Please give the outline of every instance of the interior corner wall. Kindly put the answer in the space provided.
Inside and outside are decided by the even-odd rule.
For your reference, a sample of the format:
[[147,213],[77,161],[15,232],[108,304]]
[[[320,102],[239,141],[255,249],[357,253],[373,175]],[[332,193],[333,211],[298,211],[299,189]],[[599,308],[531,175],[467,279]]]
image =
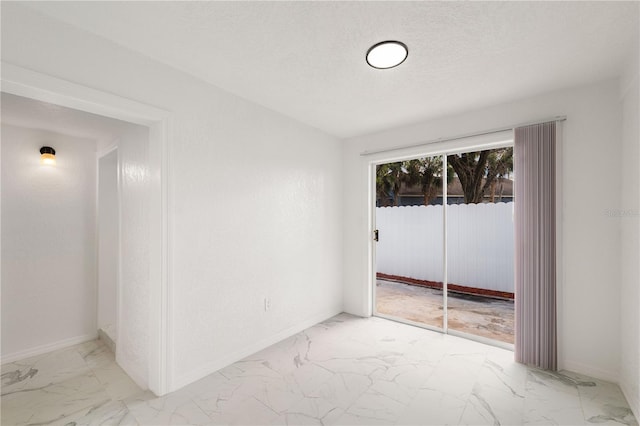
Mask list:
[[[2,362],[7,362],[93,339],[96,335],[95,218],[95,141],[76,138],[55,133],[3,124],[1,148],[2,198],[2,298],[1,313],[2,335]],[[44,145],[51,145],[56,151],[56,166],[40,165],[39,148]]]
[[[335,138],[268,109],[247,101],[108,41],[45,16],[17,3],[2,3],[2,61],[171,111],[168,136],[170,249],[169,253],[170,357],[170,390],[185,385],[262,348],[342,311],[342,193],[341,142]],[[140,342],[149,342],[143,329],[150,313],[143,299],[124,309],[138,312],[132,320],[140,321]],[[143,366],[147,356],[141,346],[129,353],[131,361]],[[138,276],[140,298],[147,294],[149,284]],[[131,179],[140,178],[142,171],[131,168]],[[270,309],[265,311],[264,298],[270,299]]]
[[640,267],[640,124],[640,77],[637,62],[635,68],[630,75],[623,83],[622,91],[623,119],[623,143],[621,157],[621,200],[617,219],[620,225],[621,241],[621,297],[620,301],[621,335],[620,363],[621,367],[620,385],[635,414],[636,418],[640,418]]
[[620,273],[619,269],[620,237],[618,220],[607,213],[620,205],[619,179],[620,169],[622,112],[619,100],[617,81],[607,81],[598,84],[550,93],[527,99],[346,140],[344,148],[345,198],[345,230],[344,237],[345,253],[344,300],[346,311],[358,315],[369,315],[371,311],[370,286],[368,279],[368,158],[360,155],[362,151],[390,148],[514,125],[564,115],[568,118],[563,124],[562,168],[561,175],[563,199],[562,242],[562,260],[563,274],[559,283],[562,298],[559,302],[559,367],[617,382],[619,375],[619,358],[616,348],[620,347],[620,321],[618,312],[620,304]]

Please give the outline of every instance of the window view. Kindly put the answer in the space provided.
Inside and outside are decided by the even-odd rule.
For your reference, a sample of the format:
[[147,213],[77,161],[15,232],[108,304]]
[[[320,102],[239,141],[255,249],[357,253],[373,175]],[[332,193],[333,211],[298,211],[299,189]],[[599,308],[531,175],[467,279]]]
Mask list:
[[447,162],[454,172],[448,196],[447,231],[448,329],[454,330],[512,344],[514,340],[514,260],[513,185],[513,147],[448,155]]
[[[513,168],[513,147],[496,149],[422,158],[378,165],[376,169],[376,225],[379,237],[376,247],[376,268],[375,311],[379,315],[513,344],[514,299]],[[444,276],[448,285],[446,301],[443,292]]]
[[381,314],[438,328],[443,328],[443,234],[442,190],[443,186],[443,156],[437,156],[379,165],[376,171],[376,226],[379,231],[379,240],[376,247],[377,258],[376,311]]

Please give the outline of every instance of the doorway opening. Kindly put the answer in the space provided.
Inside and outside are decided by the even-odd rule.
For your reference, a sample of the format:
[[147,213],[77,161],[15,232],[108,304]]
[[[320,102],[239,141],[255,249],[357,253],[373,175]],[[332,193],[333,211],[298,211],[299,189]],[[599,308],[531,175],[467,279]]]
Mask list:
[[373,311],[375,315],[512,349],[514,341],[514,233],[513,215],[514,193],[513,146],[506,145],[485,149],[457,149],[390,162],[383,160],[371,164],[375,169],[375,201],[373,219],[375,232],[373,300]]
[[[132,211],[150,214],[145,197],[138,197],[140,178],[123,177],[126,198],[124,227],[126,247],[121,247],[120,172],[123,167],[140,167],[145,158],[149,143],[149,128],[140,125],[3,92],[1,97],[3,142],[2,146],[3,176],[12,178],[3,180],[3,225],[11,232],[3,234],[3,263],[7,272],[4,286],[9,290],[3,300],[3,359],[19,360],[99,338],[117,355],[118,327],[123,325],[128,333],[140,332],[130,325],[132,316],[126,309],[120,316],[120,295],[124,294],[127,302],[134,298],[130,295],[146,284],[135,276],[149,269],[149,259],[139,254],[148,252],[147,226],[131,221]],[[55,157],[46,163],[38,154],[42,145],[50,145]],[[33,317],[29,339],[20,339],[29,317]],[[146,378],[136,377],[140,387],[146,386]],[[121,274],[120,263],[126,267],[125,274]],[[147,302],[136,307],[147,310]],[[139,264],[132,265],[131,258],[138,259]]]
[[[92,115],[118,120],[133,126],[132,131],[118,148],[118,158],[121,165],[121,213],[120,249],[131,252],[120,254],[121,290],[118,297],[116,362],[141,388],[147,388],[157,395],[163,395],[171,390],[173,373],[171,355],[172,324],[170,320],[169,239],[170,219],[168,213],[168,145],[167,138],[170,112],[156,107],[76,84],[10,64],[3,64],[2,93],[51,104],[57,107],[68,108]],[[47,352],[53,346],[45,345],[28,351],[35,356],[34,351]],[[96,159],[95,150],[91,161],[95,171]],[[129,143],[129,137],[141,143]],[[58,342],[67,345],[70,339]],[[126,215],[123,206],[129,205]],[[92,306],[87,312],[95,313]],[[58,172],[63,173],[65,169],[60,167]],[[56,124],[65,125],[59,119]],[[103,146],[99,151],[108,149]]]

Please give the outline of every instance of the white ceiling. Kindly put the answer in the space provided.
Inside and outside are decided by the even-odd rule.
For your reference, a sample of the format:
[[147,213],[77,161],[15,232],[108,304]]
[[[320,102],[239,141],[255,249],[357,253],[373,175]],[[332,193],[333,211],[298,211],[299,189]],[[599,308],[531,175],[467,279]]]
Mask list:
[[[50,16],[106,38],[238,95],[340,137],[355,136],[444,115],[465,111],[558,89],[617,77],[633,49],[638,49],[638,2],[632,2],[297,2],[32,2],[22,3]],[[366,66],[365,53],[372,44],[387,39],[401,40],[409,46],[409,58],[400,67],[388,70],[376,70]]]
[[95,140],[101,148],[111,145],[117,137],[135,125],[122,121],[35,100],[6,93],[2,93],[0,97],[1,101],[1,123],[22,127],[41,130],[79,138]]

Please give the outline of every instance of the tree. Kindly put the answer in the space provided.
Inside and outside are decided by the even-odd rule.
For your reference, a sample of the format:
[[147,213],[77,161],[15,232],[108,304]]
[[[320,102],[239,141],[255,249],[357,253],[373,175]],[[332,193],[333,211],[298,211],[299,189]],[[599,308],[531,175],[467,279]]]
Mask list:
[[[398,206],[399,194],[402,182],[406,180],[406,173],[403,169],[403,162],[393,162],[395,163],[390,163],[378,165],[376,169],[376,193],[378,200],[378,204],[382,206]],[[390,204],[389,200],[393,200]]]
[[[501,182],[504,177],[509,175],[513,170],[513,148],[506,148],[503,153],[495,153],[495,155],[490,155],[488,163],[488,175],[495,175],[496,177],[489,183],[489,194],[491,203],[495,201],[496,191],[497,184]],[[502,197],[502,184],[499,197]]]
[[453,167],[460,181],[463,191],[465,203],[481,203],[488,189],[491,189],[492,198],[495,194],[495,185],[497,179],[505,176],[513,169],[513,147],[503,148],[458,154],[449,155],[447,158],[448,163]]
[[[419,185],[424,199],[424,205],[428,205],[431,200],[435,198],[442,189],[442,156],[435,156],[416,159],[407,161],[405,165],[408,177],[408,184],[413,185]],[[453,173],[448,176],[447,183],[451,182]]]

